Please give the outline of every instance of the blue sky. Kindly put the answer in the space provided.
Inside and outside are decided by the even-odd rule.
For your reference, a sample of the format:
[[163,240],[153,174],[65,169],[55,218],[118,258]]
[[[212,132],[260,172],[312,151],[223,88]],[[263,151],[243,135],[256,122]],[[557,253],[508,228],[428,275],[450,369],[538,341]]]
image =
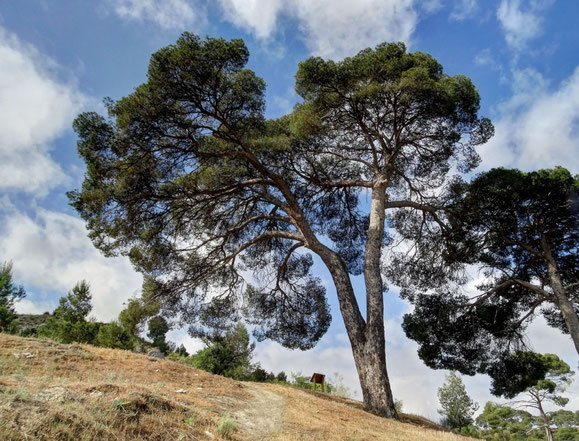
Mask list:
[[[29,296],[17,306],[21,312],[42,312],[54,309],[58,299],[80,279],[91,281],[95,318],[106,320],[114,319],[127,299],[138,292],[142,280],[125,258],[104,259],[91,245],[82,222],[68,205],[64,192],[80,186],[85,167],[77,156],[71,121],[82,110],[103,110],[102,97],[121,98],[144,80],[150,53],[175,41],[182,31],[228,38],[243,38],[251,51],[250,67],[267,82],[267,117],[277,117],[290,111],[297,100],[293,78],[299,62],[311,55],[339,59],[384,41],[404,41],[411,51],[425,51],[438,58],[448,74],[465,74],[473,80],[482,97],[482,114],[490,117],[497,128],[495,137],[479,150],[483,160],[480,170],[502,165],[527,170],[563,165],[575,173],[579,173],[579,29],[574,25],[579,13],[579,2],[568,0],[339,0],[219,0],[211,3],[200,0],[12,0],[0,2],[0,261],[13,260],[16,280],[24,285]],[[406,339],[398,325],[408,306],[396,298],[396,289],[388,293],[386,318],[388,365],[395,395],[403,400],[406,410],[437,418],[436,388],[443,382],[444,373],[426,369],[416,357],[416,345]],[[321,267],[318,274],[326,281],[334,317],[332,327],[316,349],[302,353],[288,351],[269,341],[258,345],[257,358],[265,368],[274,370],[340,372],[348,385],[360,395],[350,350],[328,275]],[[530,328],[530,339],[537,351],[558,353],[574,367],[578,361],[569,339],[546,327],[540,319]],[[470,393],[483,404],[489,398],[487,378],[476,377],[465,380]],[[183,332],[174,332],[173,339],[196,348],[200,346]],[[570,408],[579,409],[579,387],[573,387]]]

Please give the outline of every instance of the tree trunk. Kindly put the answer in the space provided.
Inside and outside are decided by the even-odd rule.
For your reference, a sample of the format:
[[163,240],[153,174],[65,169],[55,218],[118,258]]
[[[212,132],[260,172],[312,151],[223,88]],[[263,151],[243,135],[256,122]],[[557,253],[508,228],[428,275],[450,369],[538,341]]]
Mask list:
[[374,332],[368,329],[365,341],[356,343],[352,342],[353,353],[360,381],[362,391],[364,408],[369,412],[384,417],[397,419],[398,416],[395,408],[386,366],[385,345],[383,326],[382,327],[382,333]]
[[554,441],[553,435],[551,430],[549,426],[545,426],[544,428],[547,436],[548,441]]
[[543,426],[545,430],[547,437],[548,441],[553,441],[553,436],[552,431],[550,427],[550,419],[546,414],[543,408],[540,396],[539,397],[538,391],[534,394],[531,390],[531,395],[535,400],[537,405],[536,407],[539,411],[541,420],[543,421]]
[[350,341],[363,395],[364,409],[379,416],[394,418],[398,417],[395,408],[386,367],[384,327],[383,320],[374,322],[371,327],[364,320],[359,309],[345,264],[337,254],[324,247],[320,254],[332,275],[337,292],[341,312]]
[[366,247],[364,276],[366,284],[367,320],[365,321],[360,311],[346,265],[339,255],[320,242],[308,230],[304,235],[308,241],[308,247],[320,256],[331,273],[336,289],[341,312],[350,341],[363,395],[363,402],[365,410],[380,416],[391,418],[398,418],[395,408],[386,366],[384,322],[383,285],[380,268],[380,262],[385,220],[385,197],[386,179],[378,180],[373,190],[367,242]]
[[578,354],[579,354],[579,318],[575,311],[573,304],[569,299],[565,289],[562,284],[561,279],[557,265],[552,255],[547,239],[543,235],[542,240],[542,247],[546,255],[548,275],[551,288],[555,296],[555,302],[561,312]]

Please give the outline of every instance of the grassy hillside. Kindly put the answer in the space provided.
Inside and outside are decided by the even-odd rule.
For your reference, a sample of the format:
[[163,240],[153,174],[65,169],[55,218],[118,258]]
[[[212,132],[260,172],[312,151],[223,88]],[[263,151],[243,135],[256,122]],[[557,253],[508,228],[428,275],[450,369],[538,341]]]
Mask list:
[[8,441],[41,440],[45,441],[123,440],[271,440],[275,441],[328,440],[440,441],[463,440],[467,438],[435,430],[436,425],[418,417],[402,416],[406,423],[382,419],[364,412],[358,402],[278,385],[239,382],[193,369],[177,363],[122,351],[82,345],[65,345],[43,340],[18,337],[0,334],[0,439]]

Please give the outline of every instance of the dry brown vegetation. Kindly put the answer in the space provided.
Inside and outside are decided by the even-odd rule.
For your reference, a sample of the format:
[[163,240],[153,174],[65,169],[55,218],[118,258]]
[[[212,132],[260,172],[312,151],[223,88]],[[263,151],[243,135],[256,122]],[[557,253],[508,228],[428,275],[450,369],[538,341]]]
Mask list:
[[[216,376],[170,361],[157,359],[124,351],[100,348],[84,345],[65,345],[45,340],[23,338],[0,334],[0,439],[8,441],[41,440],[45,441],[132,440],[268,440],[282,441],[321,440],[357,441],[368,440],[402,441],[467,440],[462,437],[436,430],[438,426],[419,417],[403,416],[405,423],[382,419],[364,412],[357,401],[341,399],[280,385],[243,383]],[[237,429],[223,437],[219,433],[219,427],[232,418]],[[185,393],[175,392],[184,388]]]

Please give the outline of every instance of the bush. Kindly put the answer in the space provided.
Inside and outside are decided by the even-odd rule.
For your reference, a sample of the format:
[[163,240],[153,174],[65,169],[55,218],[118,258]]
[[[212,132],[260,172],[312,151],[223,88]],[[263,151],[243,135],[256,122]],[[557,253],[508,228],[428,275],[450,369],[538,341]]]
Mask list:
[[255,345],[250,342],[249,335],[244,325],[240,323],[225,333],[225,335],[216,335],[212,337],[210,346],[197,352],[194,357],[194,367],[216,374],[221,375],[239,380],[246,380],[251,378],[252,370],[251,358]]
[[124,327],[117,322],[113,322],[102,325],[100,328],[96,338],[96,344],[99,346],[120,349],[125,349],[130,350],[134,348],[135,339]]
[[0,267],[0,332],[14,332],[13,322],[16,317],[14,306],[15,302],[25,297],[24,287],[15,285],[12,280],[12,263],[3,263]]
[[52,317],[47,320],[45,324],[37,328],[37,336],[46,337],[66,344],[75,343],[85,343],[94,344],[100,328],[101,324],[91,321],[84,321],[73,323],[66,320]]

